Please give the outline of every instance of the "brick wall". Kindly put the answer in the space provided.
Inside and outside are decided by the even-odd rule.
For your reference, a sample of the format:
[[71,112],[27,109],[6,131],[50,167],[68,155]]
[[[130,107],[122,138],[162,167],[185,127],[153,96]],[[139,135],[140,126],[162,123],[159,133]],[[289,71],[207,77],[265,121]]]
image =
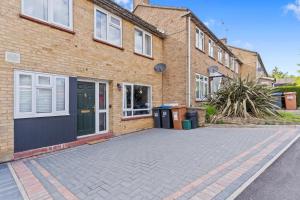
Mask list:
[[257,53],[237,48],[231,47],[229,47],[232,51],[243,63],[241,66],[240,71],[242,79],[243,78],[248,78],[251,80],[256,80],[257,76],[257,62],[258,60]]
[[[167,70],[164,74],[163,94],[165,103],[171,103],[188,104],[188,84],[187,80],[188,74],[188,18],[183,16],[187,14],[186,10],[178,9],[173,9],[144,6],[138,6],[135,12],[135,14],[163,30],[164,30],[167,36],[164,42],[164,61],[167,65]],[[208,44],[209,36],[205,34],[205,47],[203,52],[197,49],[196,48],[196,26],[194,22],[191,22],[191,100],[192,107],[193,106],[201,104],[196,101],[195,87],[196,89],[195,75],[196,73],[208,76],[208,68],[212,66],[218,66],[221,73],[230,77],[234,76],[234,72],[217,61],[217,46],[214,51],[215,55],[215,60],[208,56]]]
[[187,69],[187,55],[188,57],[187,50],[187,21],[186,17],[182,17],[186,12],[186,11],[175,9],[167,9],[154,7],[138,6],[136,10],[135,9],[135,14],[164,31],[167,36],[164,40],[163,47],[164,62],[167,66],[167,70],[164,72],[163,79],[163,99],[164,103],[177,103],[185,105],[187,104]]
[[[134,44],[134,25],[123,19],[123,50],[118,49],[104,44],[93,41],[94,13],[94,6],[91,2],[84,0],[74,0],[74,29],[75,35],[24,19],[20,18],[20,0],[11,0],[9,1],[0,1],[0,86],[0,99],[1,103],[0,112],[0,161],[11,160],[13,153],[14,134],[13,125],[13,70],[17,69],[66,75],[84,78],[91,78],[99,80],[110,80],[110,103],[112,106],[110,110],[110,129],[117,135],[153,127],[152,119],[148,118],[129,121],[122,121],[122,92],[117,89],[117,83],[125,82],[152,85],[153,95],[153,106],[161,105],[162,99],[162,77],[160,73],[153,72],[155,64],[163,62],[163,44],[161,39],[153,35],[153,60],[133,54]],[[13,64],[5,62],[4,56],[6,51],[17,52],[21,54],[21,64]]]

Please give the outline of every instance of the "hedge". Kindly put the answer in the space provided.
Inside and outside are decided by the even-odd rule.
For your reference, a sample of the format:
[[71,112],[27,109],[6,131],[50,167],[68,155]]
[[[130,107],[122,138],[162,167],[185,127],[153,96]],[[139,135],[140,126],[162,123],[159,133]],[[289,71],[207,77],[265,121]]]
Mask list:
[[280,87],[276,87],[275,90],[277,92],[296,92],[297,94],[297,104],[299,108],[300,106],[300,86],[278,86]]

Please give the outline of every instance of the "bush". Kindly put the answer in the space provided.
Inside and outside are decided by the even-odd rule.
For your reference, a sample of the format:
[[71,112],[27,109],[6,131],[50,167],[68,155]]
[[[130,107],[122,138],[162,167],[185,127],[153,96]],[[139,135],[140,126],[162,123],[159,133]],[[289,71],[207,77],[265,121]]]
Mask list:
[[233,118],[237,117],[248,118],[250,117],[263,118],[267,116],[277,116],[278,114],[275,110],[279,108],[275,104],[275,100],[272,94],[274,91],[272,88],[262,85],[256,83],[247,79],[243,80],[242,78],[238,78],[234,79],[230,79],[226,80],[219,91],[213,95],[210,101],[211,105],[215,106],[218,111],[222,117],[229,117]]
[[215,116],[217,113],[217,109],[213,106],[208,104],[203,107],[206,109],[206,121],[209,122],[212,120],[213,116]]
[[278,86],[280,87],[276,87],[275,90],[277,92],[296,92],[297,94],[297,106],[300,107],[300,86]]

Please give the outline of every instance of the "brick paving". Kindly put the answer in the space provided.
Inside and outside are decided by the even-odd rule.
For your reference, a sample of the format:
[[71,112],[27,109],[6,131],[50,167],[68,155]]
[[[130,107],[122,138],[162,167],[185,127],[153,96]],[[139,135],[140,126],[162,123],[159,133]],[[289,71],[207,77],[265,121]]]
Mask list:
[[17,185],[14,180],[7,165],[8,164],[4,164],[0,165],[0,199],[7,200],[21,200],[22,198],[21,194],[18,189]]
[[297,129],[285,127],[277,128],[209,128],[186,131],[164,130],[154,129],[112,139],[104,143],[92,145],[87,145],[30,159],[14,162],[13,166],[30,199],[104,199],[113,200],[162,199],[167,200],[176,199],[209,200],[213,199],[218,200],[225,199],[262,167],[266,163],[298,135]]

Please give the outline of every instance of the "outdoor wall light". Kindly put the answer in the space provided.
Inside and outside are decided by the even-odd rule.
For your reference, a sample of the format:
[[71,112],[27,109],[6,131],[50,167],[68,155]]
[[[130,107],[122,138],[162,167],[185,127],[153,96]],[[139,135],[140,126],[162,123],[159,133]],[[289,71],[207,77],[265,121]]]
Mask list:
[[118,83],[117,82],[117,87],[120,92],[122,89],[122,84]]

